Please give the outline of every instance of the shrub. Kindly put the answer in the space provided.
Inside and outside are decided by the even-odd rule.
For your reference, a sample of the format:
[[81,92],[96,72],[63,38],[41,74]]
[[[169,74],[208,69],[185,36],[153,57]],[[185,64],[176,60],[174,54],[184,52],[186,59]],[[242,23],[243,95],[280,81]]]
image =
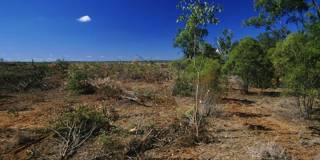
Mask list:
[[[203,93],[201,94],[206,94],[206,93],[209,89],[211,93],[212,92],[216,95],[220,95],[220,93],[223,89],[224,88],[223,77],[221,73],[221,66],[218,60],[209,59],[202,57],[200,57],[198,61],[200,61],[200,63],[203,63],[200,69],[200,76],[199,83]],[[206,96],[204,95],[203,95],[201,96]]]
[[86,106],[79,106],[72,110],[62,115],[56,121],[52,130],[55,132],[58,137],[57,138],[60,142],[60,159],[67,159],[74,154],[79,147],[87,141],[90,137],[95,135],[100,132],[101,129],[106,129],[110,128],[110,125],[106,119],[105,119],[103,114],[92,109]]
[[[80,125],[81,123],[82,127],[82,132],[85,132],[89,131],[92,127],[97,128],[93,131],[97,131],[103,128],[105,128],[108,123],[107,119],[104,117],[103,113],[96,111],[96,110],[84,105],[80,105],[75,107],[71,109],[71,111],[64,113],[59,117],[54,126],[55,129],[60,132],[63,132],[67,129],[66,125],[69,124]],[[63,133],[61,134],[64,135]]]
[[286,150],[275,143],[268,143],[266,144],[262,144],[264,145],[259,144],[259,146],[256,146],[252,148],[249,148],[249,152],[253,158],[260,160],[292,160],[293,158],[292,156],[288,154]]
[[132,80],[136,81],[155,82],[161,82],[166,81],[171,79],[171,76],[169,72],[165,67],[158,63],[149,63],[134,62],[130,63],[118,63],[108,64],[107,71],[107,75],[112,78],[122,80]]
[[301,107],[301,111],[303,111],[305,118],[312,118],[311,115],[313,109],[317,104],[317,98],[319,98],[320,92],[320,47],[319,49],[320,38],[318,33],[320,32],[320,22],[310,27],[307,33],[299,33],[291,34],[283,41],[278,43],[275,49],[273,56],[273,60],[274,64],[277,68],[281,68],[281,77],[284,81],[284,83],[297,98],[299,107]]
[[0,79],[1,87],[0,89],[4,89],[12,91],[16,91],[32,89],[41,89],[46,86],[44,86],[44,79],[50,75],[52,71],[51,70],[47,64],[39,64],[19,63],[2,63],[4,64],[0,64]]
[[195,100],[194,111],[190,117],[190,121],[198,139],[199,137],[200,131],[203,125],[205,116],[211,115],[214,107],[217,105],[217,100],[211,101],[209,97],[216,99],[220,98],[222,92],[221,88],[223,88],[222,83],[221,69],[219,61],[214,59],[207,58],[202,55],[194,58],[192,62],[190,61],[185,70],[183,78],[185,77],[194,84],[194,92]]
[[61,72],[62,74],[66,74],[70,65],[70,63],[67,63],[69,62],[62,60],[64,59],[60,60],[62,59],[58,59],[55,63],[55,67],[57,71]]
[[7,110],[7,114],[8,114],[13,117],[18,117],[19,115],[19,113],[16,108],[12,107]]
[[244,83],[242,92],[248,93],[248,89],[251,84],[259,88],[266,88],[271,87],[272,83],[273,73],[273,67],[271,61],[268,57],[266,51],[265,53],[258,41],[250,37],[246,37],[240,41],[238,45],[232,50],[229,57],[224,66],[224,69],[226,73],[237,75],[241,77]]
[[89,83],[89,79],[88,74],[84,71],[80,70],[76,69],[78,70],[74,70],[69,73],[68,82],[68,89],[77,94],[89,94],[94,93],[94,87]]
[[219,96],[224,87],[222,74],[221,73],[221,68],[220,64],[218,60],[207,58],[203,56],[197,56],[195,60],[196,67],[194,61],[187,60],[185,59],[178,61],[172,63],[171,66],[177,76],[173,88],[173,95],[190,96],[194,95],[195,87],[197,82],[198,72],[199,74],[199,87],[200,93],[203,97],[208,91],[213,94]]
[[97,78],[95,79],[91,79],[89,83],[95,88],[96,92],[105,96],[108,98],[119,98],[123,93],[123,89],[118,86],[121,86],[114,81],[109,78]]
[[175,76],[176,74],[179,77],[182,73],[188,66],[190,63],[190,59],[183,58],[185,59],[182,59],[170,62],[169,66],[172,73],[173,71]]
[[193,95],[194,89],[194,88],[193,84],[188,81],[188,80],[181,78],[180,78],[175,81],[172,91],[172,95],[174,96],[178,96],[177,95],[189,97]]
[[105,107],[103,109],[103,113],[106,119],[111,122],[116,121],[118,120],[120,116],[119,115],[118,113],[113,106],[109,108]]

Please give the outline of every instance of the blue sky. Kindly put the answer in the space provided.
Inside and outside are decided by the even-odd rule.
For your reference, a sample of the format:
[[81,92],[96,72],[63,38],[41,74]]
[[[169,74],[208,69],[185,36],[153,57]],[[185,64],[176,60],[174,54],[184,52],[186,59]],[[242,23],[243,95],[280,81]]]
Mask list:
[[[33,59],[37,61],[51,61],[57,59],[92,61],[95,60],[130,60],[142,57],[145,59],[176,59],[182,56],[181,50],[173,48],[173,40],[180,25],[176,23],[176,19],[179,13],[176,8],[177,0],[0,0],[0,58],[12,61],[29,61]],[[216,40],[216,37],[221,33],[224,28],[230,28],[235,34],[235,38],[239,39],[245,36],[255,36],[259,33],[259,29],[242,27],[242,21],[247,18],[256,14],[253,9],[253,0],[217,0],[217,2],[223,5],[224,10],[219,16],[221,22],[218,26],[209,26],[210,35],[206,39],[213,44]],[[83,23],[77,19],[87,15],[91,18],[91,22]]]

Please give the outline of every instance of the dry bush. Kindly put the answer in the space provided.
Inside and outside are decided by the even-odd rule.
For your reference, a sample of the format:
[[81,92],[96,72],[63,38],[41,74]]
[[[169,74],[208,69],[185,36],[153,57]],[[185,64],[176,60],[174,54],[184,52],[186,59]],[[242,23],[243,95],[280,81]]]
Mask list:
[[178,76],[176,79],[176,82],[173,88],[173,95],[194,96],[195,100],[194,108],[192,112],[189,117],[191,124],[195,130],[194,131],[198,138],[199,134],[199,131],[203,124],[202,123],[205,117],[212,113],[213,108],[217,106],[218,101],[212,99],[214,98],[219,99],[223,92],[226,85],[223,77],[221,71],[221,64],[217,60],[204,57],[205,56],[196,56],[192,61],[184,59],[173,63],[173,68],[177,70]]
[[118,113],[113,106],[109,107],[103,107],[103,113],[106,119],[111,122],[117,121],[119,118],[120,117]]
[[13,153],[21,151],[33,145],[38,143],[46,137],[48,136],[48,133],[46,129],[5,129],[1,130],[2,134],[7,135],[4,137],[7,137],[5,141],[4,140],[0,146],[0,155],[3,154],[5,155],[7,153]]
[[126,147],[126,155],[129,157],[135,157],[144,152],[147,150],[154,148],[154,144],[156,140],[153,135],[151,135],[153,131],[151,129],[151,131],[142,137],[136,137],[130,140]]
[[210,95],[210,91],[207,91],[207,95],[206,93],[203,98],[202,97],[199,103],[199,114],[204,117],[210,117],[219,115],[221,112],[221,105],[219,101],[220,101],[219,99],[220,97],[215,96],[211,94]]
[[138,158],[143,159],[144,155],[144,152],[151,149],[163,147],[169,145],[177,144],[179,145],[183,145],[179,143],[181,142],[185,143],[190,142],[190,139],[186,138],[184,139],[180,137],[184,137],[190,134],[187,134],[185,128],[184,129],[181,121],[181,123],[177,121],[163,128],[164,127],[157,127],[153,124],[145,124],[142,119],[138,118],[131,128],[132,128],[129,133],[134,135],[134,137],[129,140],[125,145],[125,154],[129,159],[132,158]]
[[268,142],[270,143],[262,144],[257,144],[257,146],[252,147],[248,149],[249,154],[253,157],[252,158],[259,160],[293,160],[294,158],[283,148],[277,144],[273,142]]
[[124,91],[120,86],[121,85],[117,83],[109,78],[97,78],[95,79],[90,79],[89,81],[90,85],[92,85],[98,93],[104,95],[109,98],[120,98]]
[[28,131],[18,130],[13,139],[16,142],[13,142],[17,145],[24,145],[34,141],[38,138],[39,138],[39,135],[35,133]]
[[79,147],[81,147],[89,138],[93,136],[102,129],[106,129],[110,127],[109,122],[104,118],[103,114],[92,109],[86,106],[78,106],[73,110],[64,114],[56,120],[55,124],[52,130],[54,132],[59,143],[60,144],[59,159],[67,159],[73,155]]
[[[102,147],[99,153],[101,154],[95,155],[95,159],[131,159],[132,157],[136,157],[140,155],[140,153],[143,153],[146,148],[147,143],[145,143],[150,137],[145,135],[144,137],[143,133],[142,133],[133,137],[129,136],[133,134],[126,129],[124,129],[120,127],[112,126],[109,131],[100,132],[98,139],[97,138],[98,142]],[[145,137],[145,141],[144,138],[142,138]]]
[[11,107],[7,110],[7,114],[8,114],[12,117],[18,117],[19,115],[19,110],[15,107]]
[[158,64],[152,63],[151,64],[147,64],[145,67],[147,68],[146,72],[144,74],[144,79],[148,82],[164,82],[169,80],[172,79],[171,76],[170,72],[163,67],[163,64],[162,66]]
[[141,100],[142,103],[148,104],[148,106],[175,106],[176,104],[175,98],[174,98],[166,88],[158,88],[157,90],[145,89],[136,89],[133,91],[137,97]]
[[102,154],[98,156],[97,155],[95,159],[117,159],[125,159],[125,152],[124,154],[125,148],[126,146],[122,143],[123,137],[119,136],[118,133],[114,134],[105,132],[99,135],[99,142],[102,143],[103,148],[101,150]]
[[55,61],[53,65],[54,68],[56,72],[60,73],[64,75],[65,74],[67,74],[70,64],[70,63],[62,59],[59,59]]
[[52,70],[47,64],[23,63],[2,63],[4,64],[0,64],[0,85],[1,83],[0,89],[12,91],[20,91],[34,89],[41,89],[46,88],[44,81],[46,77],[47,77],[51,74]]
[[[114,127],[108,132],[104,132],[99,135],[98,141],[104,146],[100,155],[95,156],[95,159],[143,159],[145,151],[155,148],[164,146],[169,143],[164,144],[162,140],[166,138],[165,134],[160,134],[165,132],[163,130],[152,125],[145,125],[139,121],[135,128],[139,128],[139,132],[131,132],[125,129]],[[174,140],[174,137],[170,138]],[[170,141],[171,143],[174,141]]]
[[[210,143],[214,142],[212,138],[206,133],[204,127],[201,131],[199,137],[196,136],[194,132],[190,129],[191,127],[188,123],[187,119],[182,119],[176,120],[171,124],[165,127],[158,127],[153,124],[145,124],[140,120],[138,118],[137,122],[130,131],[119,128],[113,128],[110,132],[106,132],[100,135],[99,141],[104,144],[105,148],[103,153],[107,153],[108,157],[105,157],[105,159],[142,159],[146,157],[145,152],[152,149],[158,148],[162,148],[168,146],[186,147],[190,147],[196,145],[200,143]],[[134,137],[129,136],[134,134]],[[101,154],[105,156],[107,154]]]
[[214,117],[218,116],[221,112],[221,105],[219,101],[220,97],[220,95],[213,95],[208,89],[206,93],[204,93],[202,89],[201,91],[197,94],[201,96],[197,97],[198,101],[195,106],[184,114],[184,116],[188,121],[188,122],[191,127],[192,132],[196,133],[196,136],[201,139],[200,135],[201,133],[199,132],[203,132],[204,128],[206,128],[206,118],[210,117]]
[[320,160],[320,154],[319,154],[315,156],[314,159],[315,160]]
[[[167,126],[163,127],[158,127],[155,125],[150,125],[142,127],[141,126],[142,130],[141,133],[144,133],[144,136],[147,135],[148,148],[161,148],[167,146],[188,147],[196,145],[200,143],[210,143],[215,141],[215,139],[209,135],[206,129],[205,125],[202,126],[199,131],[199,135],[198,137],[194,131],[193,126],[192,124],[191,126],[189,119],[186,117],[180,117],[182,118],[175,119],[172,123]],[[203,124],[207,124],[204,120]]]
[[164,66],[157,63],[149,63],[137,62],[133,62],[131,63],[113,63],[108,65],[107,68],[107,75],[114,79],[116,79],[126,81],[130,80],[135,81],[155,82],[159,82],[161,83],[167,81],[171,79],[171,75],[170,73]]

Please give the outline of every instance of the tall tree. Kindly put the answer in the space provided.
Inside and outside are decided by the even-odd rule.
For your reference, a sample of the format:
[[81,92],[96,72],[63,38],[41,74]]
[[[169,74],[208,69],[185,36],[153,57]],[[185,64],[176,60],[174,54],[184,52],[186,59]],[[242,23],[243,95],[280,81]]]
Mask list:
[[217,52],[217,48],[215,48],[210,44],[206,42],[205,42],[201,44],[200,47],[200,51],[205,57],[213,59],[220,59],[220,55]]
[[181,29],[176,37],[174,46],[182,49],[185,55],[185,57],[192,58],[200,53],[200,45],[204,42],[204,38],[208,35],[208,31],[205,27],[209,24],[216,24],[220,22],[216,15],[219,12],[221,12],[221,7],[212,0],[181,0],[177,6],[177,8],[181,11],[181,15],[178,17],[177,22],[181,22],[185,24],[185,28]]
[[268,52],[268,50],[275,47],[277,42],[278,42],[285,39],[289,34],[290,32],[287,28],[283,27],[282,28],[270,31],[267,31],[260,34],[257,38],[260,43],[262,47],[265,52]]
[[[296,24],[298,28],[304,27],[303,26],[305,22],[305,16],[304,14],[309,10],[309,6],[308,3],[303,0],[254,0],[254,7],[259,13],[259,15],[255,17],[252,17],[245,21],[245,25],[250,26],[254,26],[258,28],[263,27],[267,28],[266,29],[266,30],[270,30],[274,29],[278,26],[284,26],[289,23],[293,23]],[[285,23],[282,22],[284,21]]]
[[249,85],[253,85],[259,88],[267,88],[271,86],[271,82],[273,75],[273,71],[272,64],[260,45],[259,42],[252,38],[246,37],[240,41],[238,45],[232,50],[228,59],[224,66],[224,69],[227,73],[237,75],[241,77],[243,81],[243,93],[248,93]]
[[276,68],[281,69],[283,74],[281,75],[286,85],[294,94],[297,98],[305,117],[310,119],[310,114],[314,105],[316,104],[316,99],[320,97],[320,35],[320,23],[308,27],[307,33],[295,33],[290,35],[282,42],[278,43],[273,55],[273,62]]
[[[189,58],[192,58],[196,56],[198,52],[197,48],[198,49],[201,43],[200,39],[202,38],[197,31],[199,30],[201,31],[206,30],[207,25],[211,24],[215,24],[220,23],[216,15],[217,13],[221,12],[221,7],[212,0],[181,0],[178,5],[178,9],[181,9],[181,14],[178,18],[177,22],[185,22],[185,28],[183,29],[192,34],[189,34],[194,37],[193,41],[193,55]],[[196,135],[198,138],[199,132],[199,126],[201,122],[201,118],[199,116],[199,106],[200,102],[199,97],[199,89],[200,81],[201,65],[196,60],[196,58],[193,59],[196,77],[195,80],[195,102],[194,111],[192,119],[193,124],[196,130]]]
[[229,29],[224,29],[224,31],[223,31],[221,36],[219,37],[218,37],[217,41],[218,51],[221,56],[223,61],[226,61],[229,54],[232,48],[233,42],[232,44],[233,32]]
[[[267,53],[269,58],[272,59],[273,57],[274,52],[274,48],[275,48],[277,43],[283,40],[288,36],[290,32],[287,28],[283,27],[284,28],[276,29],[271,31],[267,31],[260,34],[257,38],[264,52]],[[283,73],[282,72],[281,68],[277,67],[274,67],[274,78],[277,86],[279,87],[281,84],[281,80],[280,78]]]
[[192,22],[188,22],[186,25],[186,27],[180,30],[177,35],[175,39],[174,46],[175,47],[181,48],[186,58],[192,58],[196,55],[200,54],[200,45],[199,47],[198,43],[204,43],[204,39],[208,34],[208,33],[207,29],[204,29],[195,27],[193,23]]

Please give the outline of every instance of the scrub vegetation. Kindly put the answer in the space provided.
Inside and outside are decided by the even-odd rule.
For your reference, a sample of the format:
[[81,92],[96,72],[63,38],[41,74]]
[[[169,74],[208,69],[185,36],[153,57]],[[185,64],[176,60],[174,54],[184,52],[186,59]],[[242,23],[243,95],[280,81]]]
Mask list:
[[[294,0],[254,0],[254,6],[259,15],[243,21],[246,27],[261,28],[265,31],[256,37],[246,37],[236,41],[231,30],[225,29],[214,44],[207,39],[210,25],[220,25],[219,13],[224,11],[219,1],[201,0],[181,0],[177,6],[180,14],[177,21],[181,26],[172,45],[180,49],[185,54],[180,60],[168,61],[96,62],[69,62],[62,60],[45,63],[24,63],[0,61],[0,159],[58,159],[62,160],[73,159],[93,160],[108,159],[231,159],[284,160],[298,159],[309,160],[320,158],[320,10],[318,1]],[[295,25],[297,30],[288,30],[289,26]]]

